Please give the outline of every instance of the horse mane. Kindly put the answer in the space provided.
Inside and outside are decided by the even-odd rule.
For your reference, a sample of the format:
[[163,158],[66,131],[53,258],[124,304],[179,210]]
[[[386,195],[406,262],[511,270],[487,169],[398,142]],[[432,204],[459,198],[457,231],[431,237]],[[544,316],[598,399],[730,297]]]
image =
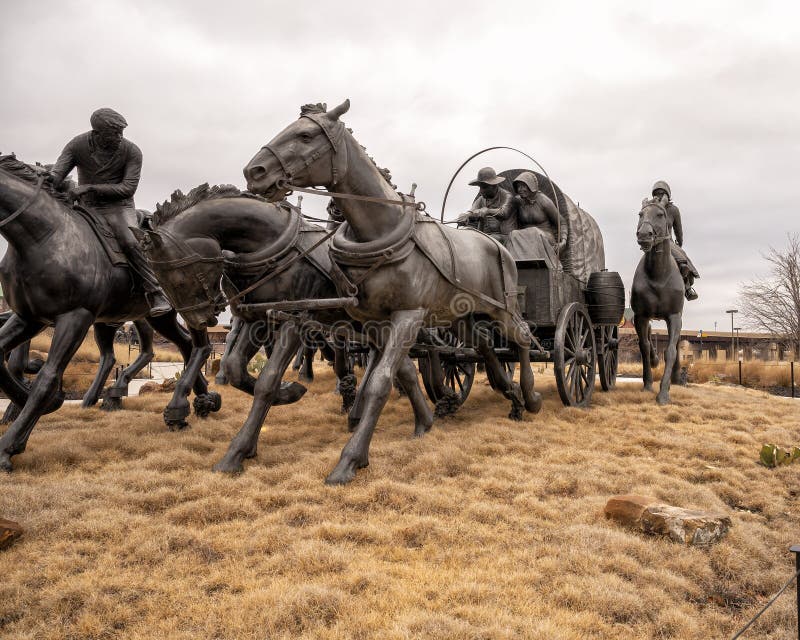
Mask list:
[[175,190],[172,194],[170,200],[156,205],[156,210],[153,215],[153,223],[156,228],[171,220],[184,211],[202,202],[225,198],[242,197],[267,202],[266,198],[247,192],[243,192],[234,185],[228,184],[210,186],[209,183],[205,183],[190,190],[188,194],[184,194],[181,190]]
[[[47,174],[51,165],[43,165],[37,162],[35,165],[28,164],[16,158],[14,153],[6,155],[0,155],[0,168],[20,179],[33,184],[36,184],[42,174]],[[45,180],[41,188],[53,198],[71,208],[71,203],[66,192],[54,188],[52,182]]]
[[[311,103],[300,106],[300,118],[309,114],[321,114],[327,112],[327,103],[318,103],[312,104]],[[397,189],[397,185],[392,183],[392,175],[390,169],[379,166],[373,157],[369,155],[365,146],[358,143],[364,151],[369,159],[378,170],[381,175],[392,188],[393,189]],[[346,126],[346,130],[352,135],[354,130]]]

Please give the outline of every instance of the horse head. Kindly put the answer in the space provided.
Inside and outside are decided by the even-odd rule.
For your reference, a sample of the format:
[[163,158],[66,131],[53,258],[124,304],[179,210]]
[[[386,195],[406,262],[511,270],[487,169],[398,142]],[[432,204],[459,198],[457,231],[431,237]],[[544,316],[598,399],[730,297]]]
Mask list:
[[660,200],[654,198],[643,200],[641,209],[638,215],[639,219],[637,230],[637,241],[642,251],[647,252],[660,242],[669,238],[668,223],[666,210]]
[[342,104],[328,111],[325,104],[303,105],[299,118],[280,132],[255,155],[243,170],[249,191],[262,195],[271,201],[281,200],[290,192],[290,185],[301,187],[333,187],[347,172],[347,148],[345,142],[346,127],[339,117],[349,110],[350,102],[346,99]]
[[216,241],[209,238],[185,240],[165,229],[151,230],[132,228],[166,296],[192,329],[201,330],[218,324],[217,315],[224,310],[227,302],[220,286],[223,269],[224,255]]

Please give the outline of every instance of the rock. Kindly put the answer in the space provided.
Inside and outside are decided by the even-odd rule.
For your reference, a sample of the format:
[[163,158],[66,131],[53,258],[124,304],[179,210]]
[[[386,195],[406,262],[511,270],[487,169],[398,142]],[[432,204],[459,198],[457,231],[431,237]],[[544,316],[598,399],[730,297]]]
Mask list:
[[665,505],[654,505],[646,508],[641,518],[641,527],[644,532],[648,533],[669,536],[673,541],[696,546],[706,546],[719,541],[726,535],[732,524],[729,516],[719,513],[691,510]]
[[622,495],[615,496],[608,500],[605,509],[605,516],[628,526],[636,526],[640,520],[645,509],[650,505],[659,504],[657,499],[650,497],[638,495]]
[[162,383],[152,382],[145,383],[139,390],[139,395],[143,395],[153,393],[170,393],[174,392],[177,382],[177,380],[173,378],[167,378]]
[[623,495],[611,497],[604,508],[606,517],[648,534],[667,536],[674,541],[695,546],[705,546],[719,541],[726,535],[732,524],[730,517],[721,513],[685,509],[665,504],[653,498],[639,495]]
[[0,549],[4,549],[8,547],[23,535],[23,528],[16,522],[0,518]]

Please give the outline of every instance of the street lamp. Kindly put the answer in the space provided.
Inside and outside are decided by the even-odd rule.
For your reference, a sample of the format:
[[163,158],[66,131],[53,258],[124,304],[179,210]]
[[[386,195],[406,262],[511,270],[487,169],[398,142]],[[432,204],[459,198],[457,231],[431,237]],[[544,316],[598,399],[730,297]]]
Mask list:
[[743,354],[741,350],[741,345],[740,341],[739,334],[741,327],[735,327],[734,329],[736,333],[736,346],[735,344],[737,354],[742,353],[743,356]]
[[725,312],[731,315],[731,336],[732,352],[731,356],[732,360],[735,360],[735,349],[734,326],[734,314],[739,312],[735,309],[730,309]]

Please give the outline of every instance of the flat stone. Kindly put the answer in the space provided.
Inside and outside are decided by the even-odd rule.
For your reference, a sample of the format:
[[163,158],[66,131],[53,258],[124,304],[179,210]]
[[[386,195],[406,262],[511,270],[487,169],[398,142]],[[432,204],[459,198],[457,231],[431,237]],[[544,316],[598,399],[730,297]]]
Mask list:
[[641,517],[641,528],[646,533],[665,535],[674,541],[689,545],[702,546],[710,545],[722,539],[728,532],[732,524],[730,517],[721,513],[692,510],[666,505],[654,505],[646,508]]
[[732,524],[730,517],[721,513],[685,509],[665,504],[652,497],[637,495],[622,495],[609,498],[605,508],[605,516],[625,525],[648,534],[667,536],[674,541],[689,545],[704,546],[718,542],[726,535]]
[[0,549],[4,549],[8,547],[23,535],[23,528],[16,522],[0,518]]
[[661,504],[658,500],[652,497],[631,494],[614,496],[608,500],[604,510],[605,516],[628,526],[637,526],[645,509],[649,506]]

